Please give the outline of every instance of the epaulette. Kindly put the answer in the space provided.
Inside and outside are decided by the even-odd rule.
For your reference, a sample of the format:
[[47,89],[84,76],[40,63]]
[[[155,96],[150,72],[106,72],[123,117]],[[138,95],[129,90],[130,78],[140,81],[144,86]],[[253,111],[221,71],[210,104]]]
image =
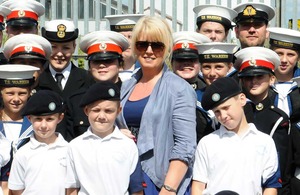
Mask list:
[[283,119],[280,126],[282,127],[286,127],[289,126],[289,122],[290,123],[288,115],[282,110],[277,107],[276,108],[273,104],[271,107],[270,105],[270,109],[275,112],[281,117],[283,117]]
[[269,107],[271,108],[270,109],[277,113],[277,114],[281,116],[285,119],[289,119],[288,115],[282,110],[277,107],[273,105]]

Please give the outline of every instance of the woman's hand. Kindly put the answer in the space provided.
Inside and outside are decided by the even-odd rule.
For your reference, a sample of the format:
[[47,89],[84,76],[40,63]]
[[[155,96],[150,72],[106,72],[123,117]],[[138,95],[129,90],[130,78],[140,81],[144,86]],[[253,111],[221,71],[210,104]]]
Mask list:
[[121,132],[125,135],[131,139],[133,139],[136,143],[136,137],[132,134],[130,130],[126,129],[120,129]]

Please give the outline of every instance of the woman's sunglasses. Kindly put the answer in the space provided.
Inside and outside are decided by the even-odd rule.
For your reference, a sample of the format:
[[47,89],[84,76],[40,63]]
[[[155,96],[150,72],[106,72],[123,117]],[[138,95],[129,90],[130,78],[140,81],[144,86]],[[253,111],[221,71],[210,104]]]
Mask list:
[[164,43],[160,42],[155,42],[141,41],[137,41],[135,45],[138,51],[143,52],[144,52],[149,48],[147,47],[151,46],[153,52],[161,52],[163,51],[165,47]]

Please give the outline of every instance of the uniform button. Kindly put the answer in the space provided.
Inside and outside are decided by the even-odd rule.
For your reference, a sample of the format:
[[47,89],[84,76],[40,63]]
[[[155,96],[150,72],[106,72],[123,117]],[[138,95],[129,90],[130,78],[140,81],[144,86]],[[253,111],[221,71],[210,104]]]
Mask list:
[[81,125],[85,123],[82,121],[79,122],[80,126]]
[[259,112],[260,111],[264,108],[264,105],[261,103],[260,102],[257,106],[256,104],[256,108]]

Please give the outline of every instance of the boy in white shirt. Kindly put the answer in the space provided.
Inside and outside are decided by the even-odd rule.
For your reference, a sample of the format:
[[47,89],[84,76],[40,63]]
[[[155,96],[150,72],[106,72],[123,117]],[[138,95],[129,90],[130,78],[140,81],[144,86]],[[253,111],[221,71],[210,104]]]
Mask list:
[[138,150],[136,145],[133,140],[124,135],[115,124],[115,119],[121,111],[120,102],[120,90],[117,85],[109,81],[103,81],[94,84],[89,88],[83,97],[80,104],[88,118],[90,126],[86,132],[70,142],[67,158],[67,178],[65,184],[67,191],[67,195],[75,195],[79,194],[83,195],[94,194],[122,194],[126,195],[131,194],[143,194],[143,177],[139,160]]
[[66,172],[66,160],[67,146],[68,144],[60,134],[55,132],[58,123],[60,123],[64,116],[64,107],[62,98],[55,92],[48,90],[41,90],[32,96],[27,103],[22,112],[22,116],[27,116],[32,124],[34,132],[26,144],[18,150],[13,161],[9,179],[8,186],[12,193],[12,195],[24,195],[28,194],[33,195],[54,195],[64,195],[65,191],[64,184]]
[[197,147],[195,158],[192,187],[192,195],[207,194],[215,194],[221,191],[230,190],[243,195],[263,194],[273,195],[277,194],[277,188],[281,187],[277,152],[274,142],[270,136],[257,130],[254,124],[247,122],[243,108],[246,103],[246,98],[238,84],[233,78],[225,77],[217,80],[207,87],[202,99],[202,105],[205,110],[213,110],[217,120],[221,123],[221,127],[217,130],[201,139]]

